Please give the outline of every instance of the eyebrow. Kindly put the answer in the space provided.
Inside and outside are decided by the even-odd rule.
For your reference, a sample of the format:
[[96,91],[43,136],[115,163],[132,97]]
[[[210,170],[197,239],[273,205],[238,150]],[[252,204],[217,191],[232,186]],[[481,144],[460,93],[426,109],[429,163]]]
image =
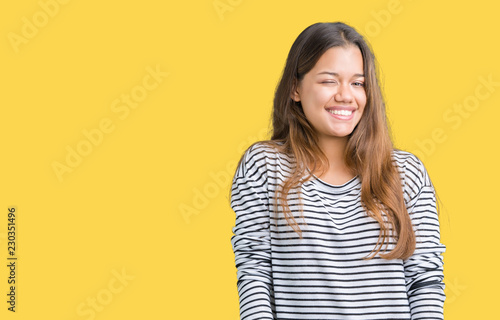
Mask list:
[[[319,73],[316,75],[326,74],[334,76],[339,76],[339,74],[335,72],[324,71]],[[357,73],[352,76],[359,77],[364,77],[364,74]]]

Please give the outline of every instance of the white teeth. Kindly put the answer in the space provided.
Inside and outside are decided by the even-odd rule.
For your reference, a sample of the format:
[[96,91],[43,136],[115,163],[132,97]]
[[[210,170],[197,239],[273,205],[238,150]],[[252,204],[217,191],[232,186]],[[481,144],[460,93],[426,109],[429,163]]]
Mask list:
[[350,116],[352,113],[352,111],[346,110],[328,110],[328,112],[329,112],[336,115]]

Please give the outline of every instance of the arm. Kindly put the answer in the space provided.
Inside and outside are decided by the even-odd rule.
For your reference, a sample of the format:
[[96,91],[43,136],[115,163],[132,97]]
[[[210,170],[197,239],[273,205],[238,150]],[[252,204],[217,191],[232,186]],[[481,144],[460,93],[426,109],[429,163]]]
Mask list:
[[231,206],[236,214],[236,220],[231,239],[237,271],[237,286],[239,295],[240,313],[241,320],[262,319],[274,319],[271,265],[271,250],[269,228],[269,203],[267,193],[267,179],[265,159],[264,155],[256,153],[252,155],[251,148],[250,153],[246,153],[243,160],[237,170],[232,183],[231,200]]
[[443,319],[443,305],[445,299],[443,277],[443,259],[442,254],[445,250],[445,246],[440,241],[440,230],[436,204],[435,191],[424,166],[418,158],[412,157],[407,166],[405,189],[405,196],[408,202],[408,210],[410,214],[416,235],[416,249],[413,255],[404,262],[407,291],[411,312],[412,320],[419,319]]

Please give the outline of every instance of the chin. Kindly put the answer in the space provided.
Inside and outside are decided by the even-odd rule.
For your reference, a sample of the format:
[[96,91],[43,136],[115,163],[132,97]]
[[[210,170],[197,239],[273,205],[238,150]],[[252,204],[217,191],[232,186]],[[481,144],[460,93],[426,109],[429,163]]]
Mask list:
[[348,137],[352,134],[354,130],[340,130],[336,131],[333,131],[329,134],[334,137],[339,137],[343,138],[344,137]]

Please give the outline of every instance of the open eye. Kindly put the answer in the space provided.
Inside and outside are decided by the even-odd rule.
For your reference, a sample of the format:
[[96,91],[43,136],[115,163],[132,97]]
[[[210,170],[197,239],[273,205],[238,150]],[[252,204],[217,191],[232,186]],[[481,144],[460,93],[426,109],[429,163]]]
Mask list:
[[356,81],[358,82],[354,82],[354,84],[355,86],[364,87],[364,83],[362,82]]

